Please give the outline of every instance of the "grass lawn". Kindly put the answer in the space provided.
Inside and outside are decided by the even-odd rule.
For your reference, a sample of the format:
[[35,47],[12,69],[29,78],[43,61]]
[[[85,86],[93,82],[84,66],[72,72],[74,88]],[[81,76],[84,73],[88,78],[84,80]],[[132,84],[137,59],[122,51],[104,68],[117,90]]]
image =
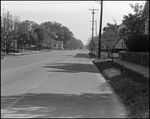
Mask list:
[[131,70],[124,67],[124,66],[114,62],[113,64],[111,61],[102,61],[100,62],[96,60],[92,61],[95,65],[99,70],[99,71],[104,77],[112,86],[113,87],[115,92],[119,95],[126,108],[128,114],[127,114],[129,118],[148,118],[149,116],[149,79],[144,77],[143,75]]

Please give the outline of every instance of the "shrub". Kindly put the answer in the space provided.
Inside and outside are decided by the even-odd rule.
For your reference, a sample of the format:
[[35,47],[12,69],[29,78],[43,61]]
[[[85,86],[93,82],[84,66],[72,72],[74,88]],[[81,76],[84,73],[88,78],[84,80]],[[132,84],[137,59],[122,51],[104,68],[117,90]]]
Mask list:
[[129,40],[128,41],[127,43],[126,41],[126,46],[127,46],[129,51],[134,52],[149,52],[149,35],[137,35],[133,37]]
[[90,52],[88,54],[90,58],[94,58],[97,57],[94,53]]

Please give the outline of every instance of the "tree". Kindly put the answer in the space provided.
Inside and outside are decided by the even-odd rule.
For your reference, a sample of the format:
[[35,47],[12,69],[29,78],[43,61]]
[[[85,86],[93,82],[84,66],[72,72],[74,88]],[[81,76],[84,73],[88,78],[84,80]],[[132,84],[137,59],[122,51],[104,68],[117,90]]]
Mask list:
[[129,51],[136,52],[149,52],[149,35],[148,35],[144,34],[146,35],[135,35],[131,41],[130,40],[130,44],[131,46],[129,47]]
[[63,41],[64,45],[64,49],[68,48],[66,46],[66,44],[69,39],[70,41],[72,37],[73,39],[73,33],[69,30],[70,29],[65,26],[63,26],[59,23],[55,22],[45,22],[40,25],[42,26],[44,30],[44,35],[45,33],[44,37],[46,37],[43,39],[47,39],[48,37],[52,38],[57,41]]
[[66,48],[70,50],[75,49],[80,49],[84,47],[84,46],[81,40],[77,39],[74,37],[72,38],[66,42]]
[[17,42],[18,50],[21,50],[22,51],[24,44],[26,46],[27,43],[28,45],[28,37],[29,35],[27,25],[26,26],[25,22],[21,22],[18,27],[18,38]]
[[[40,25],[43,30],[44,37],[43,35],[44,39],[42,40],[45,41],[48,43],[49,47],[49,52],[50,50],[50,39],[52,36],[56,36],[54,34],[55,32],[51,30],[53,30],[52,27],[53,26],[52,22],[48,22],[50,21],[46,22],[45,22]],[[47,42],[47,40],[48,40],[48,41]]]
[[134,5],[131,3],[129,4],[132,9],[133,9],[135,13],[142,13],[142,8],[143,10],[144,3],[140,4],[141,3],[135,3],[135,5]]
[[38,45],[37,47],[39,51],[40,49],[41,51],[41,43],[43,42],[44,38],[44,29],[41,28],[43,27],[38,26],[40,27],[35,28],[34,31],[37,35],[38,39],[37,37],[38,42],[37,40]]
[[20,43],[22,44],[18,44],[22,46],[23,41],[24,43],[30,45],[30,51],[31,49],[31,45],[38,45],[38,36],[36,32],[33,30],[39,26],[36,22],[27,20],[24,21],[23,20],[19,26],[19,34],[18,32],[19,36],[19,43]]
[[136,5],[130,4],[130,5],[133,10],[134,8],[134,12],[136,13],[133,14],[131,13],[127,15],[124,15],[124,19],[122,21],[123,23],[126,27],[120,30],[120,34],[123,38],[128,49],[130,52],[130,49],[133,49],[130,47],[134,46],[132,44],[132,39],[135,37],[133,36],[140,35],[144,34],[145,24],[144,25],[146,18],[145,19],[141,19],[141,17],[143,5],[141,5],[138,3],[134,4]]
[[88,49],[92,52],[96,50],[98,46],[98,41],[97,43],[98,37],[94,37],[92,42],[92,38],[89,42],[88,45]]
[[107,25],[103,28],[103,32],[107,32],[106,31],[109,27],[113,29],[115,31],[118,26],[119,25],[107,23]]
[[63,37],[64,49],[68,48],[66,46],[67,41],[71,39],[73,37],[73,33],[69,30],[70,29],[64,26],[62,27],[63,33]]
[[13,21],[13,17],[8,11],[3,17],[2,22],[3,20],[3,25],[1,27],[1,42],[3,46],[4,47],[5,47],[7,55],[8,53],[9,55],[11,45],[14,40],[16,40],[18,36],[17,31],[18,33],[18,27],[20,23],[19,17],[15,16],[17,17],[14,16],[14,20]]

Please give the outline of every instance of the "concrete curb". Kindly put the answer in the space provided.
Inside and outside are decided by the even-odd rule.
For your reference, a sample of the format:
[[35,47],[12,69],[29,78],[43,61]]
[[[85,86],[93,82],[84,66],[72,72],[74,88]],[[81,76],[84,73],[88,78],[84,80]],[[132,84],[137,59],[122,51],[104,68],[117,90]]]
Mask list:
[[40,51],[35,52],[37,51],[33,52],[32,51],[30,52],[23,53],[17,54],[18,53],[13,53],[14,56],[18,56],[27,55],[35,54],[49,52],[47,51],[42,51],[38,52]]
[[37,52],[39,51],[35,52],[37,51],[34,52],[30,51],[32,52],[20,53],[11,53],[8,55],[2,56],[1,54],[1,59],[6,59],[7,56],[19,56],[30,55],[35,54],[49,52],[47,51],[43,51]]

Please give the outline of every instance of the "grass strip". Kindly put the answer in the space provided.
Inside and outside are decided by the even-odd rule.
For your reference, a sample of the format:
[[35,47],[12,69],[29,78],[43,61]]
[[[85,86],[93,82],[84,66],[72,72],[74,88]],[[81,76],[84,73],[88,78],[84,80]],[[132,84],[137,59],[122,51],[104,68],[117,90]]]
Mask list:
[[104,77],[112,86],[114,89],[114,90],[120,97],[125,106],[128,113],[128,118],[149,118],[149,79],[144,77],[142,74],[136,72],[126,68],[124,66],[114,62],[115,63],[113,63],[109,61],[105,61],[97,62],[96,60],[92,62],[96,65],[95,66],[99,69],[99,71]]

